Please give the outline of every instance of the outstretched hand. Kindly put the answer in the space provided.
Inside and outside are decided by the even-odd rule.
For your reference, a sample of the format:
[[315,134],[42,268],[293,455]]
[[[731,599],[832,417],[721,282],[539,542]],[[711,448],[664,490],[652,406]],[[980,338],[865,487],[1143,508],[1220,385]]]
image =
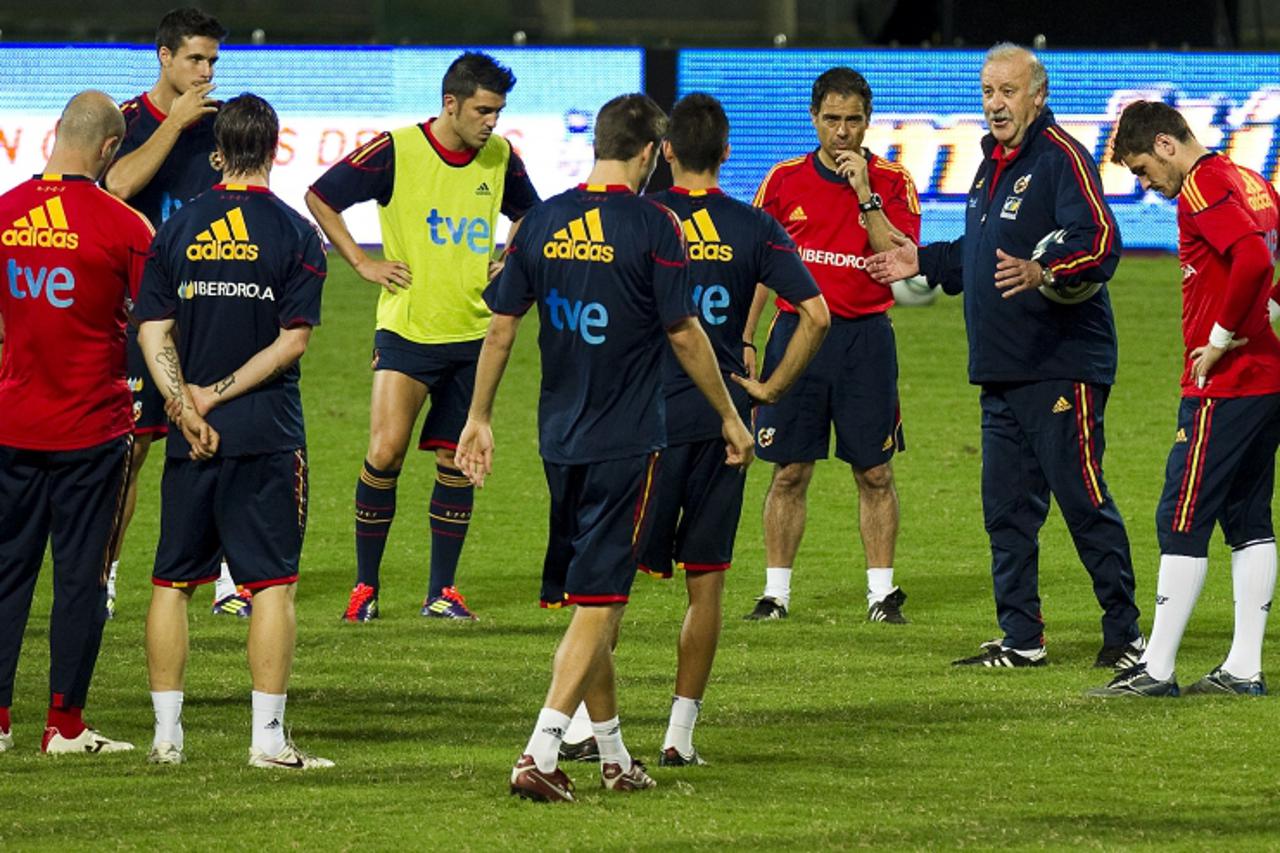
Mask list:
[[874,255],[866,260],[866,271],[880,284],[887,285],[919,274],[919,266],[918,247],[909,237],[891,231],[889,235],[895,244],[895,248]]

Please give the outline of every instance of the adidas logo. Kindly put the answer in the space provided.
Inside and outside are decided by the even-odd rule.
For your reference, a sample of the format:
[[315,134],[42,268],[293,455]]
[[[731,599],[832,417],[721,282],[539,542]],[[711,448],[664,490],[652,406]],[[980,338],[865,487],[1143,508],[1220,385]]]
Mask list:
[[242,260],[256,261],[259,254],[259,248],[257,244],[249,242],[250,238],[241,209],[237,206],[220,218],[211,223],[210,227],[196,235],[195,242],[187,246],[186,255],[190,261]]
[[733,249],[731,245],[721,243],[719,234],[708,211],[702,209],[693,213],[691,219],[681,221],[688,245],[688,256],[691,261],[730,261],[733,257]]
[[271,731],[280,729],[282,726],[281,722],[279,718],[273,718],[273,720],[265,726],[265,730]]
[[882,452],[886,452],[892,449],[895,446],[894,437],[891,433],[886,439],[882,446]]
[[805,221],[807,220],[807,216],[801,206],[796,206],[788,217],[788,221],[792,222]]
[[1184,428],[1179,428],[1176,433],[1175,438],[1175,443],[1185,443],[1189,440],[1186,432]]
[[599,207],[586,212],[582,217],[571,220],[566,227],[554,232],[551,240],[544,244],[543,253],[547,259],[612,262],[614,257],[614,247],[605,243]]
[[1168,596],[1160,595],[1158,594],[1155,599],[1157,605],[1162,605],[1166,604],[1170,600]]
[[475,195],[480,196],[491,196],[492,192],[490,187],[487,182],[483,182],[475,189]]
[[1052,409],[1052,413],[1057,414],[1067,412],[1073,408],[1070,402],[1067,401],[1065,397],[1060,396],[1053,406]]
[[74,250],[78,247],[79,234],[70,230],[61,198],[55,197],[28,211],[26,215],[14,221],[11,227],[0,233],[0,244],[11,247],[27,247],[54,248]]

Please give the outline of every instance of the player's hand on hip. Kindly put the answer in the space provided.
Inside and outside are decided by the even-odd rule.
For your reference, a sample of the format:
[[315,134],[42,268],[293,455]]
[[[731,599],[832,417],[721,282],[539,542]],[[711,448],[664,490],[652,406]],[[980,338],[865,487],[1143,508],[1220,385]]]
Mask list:
[[1043,269],[1039,262],[1015,258],[997,247],[996,253],[997,261],[994,281],[996,288],[1003,291],[1002,298],[1007,298],[1026,291],[1038,289],[1042,281]]
[[769,405],[776,403],[780,395],[766,383],[761,382],[751,377],[745,377],[735,374],[731,374],[731,379],[746,391],[749,397],[756,403]]
[[1190,355],[1192,361],[1191,374],[1195,381],[1198,388],[1204,388],[1207,383],[1209,373],[1226,352],[1248,343],[1249,338],[1231,339],[1225,348],[1216,347],[1211,344],[1207,344],[1193,350]]
[[409,267],[401,261],[366,259],[355,267],[357,273],[368,282],[380,285],[389,292],[394,293],[408,288],[412,281]]
[[722,436],[726,443],[726,464],[730,467],[745,470],[754,458],[754,441],[751,433],[736,414],[732,419],[724,422],[722,426]]
[[490,283],[500,275],[505,266],[505,257],[500,259],[490,261],[488,266],[487,279]]
[[463,472],[475,487],[483,487],[487,476],[491,473],[494,445],[491,425],[469,419],[460,435],[454,461],[457,469]]
[[757,352],[754,346],[743,346],[743,360],[746,371],[747,377],[754,379],[758,378],[757,363]]
[[167,119],[177,123],[179,127],[186,128],[206,115],[217,111],[217,102],[207,96],[217,87],[212,83],[206,83],[193,86],[173,101]]
[[911,239],[890,230],[889,237],[895,244],[895,248],[871,256],[866,263],[867,272],[880,284],[889,285],[893,282],[917,275],[919,271],[918,247]]

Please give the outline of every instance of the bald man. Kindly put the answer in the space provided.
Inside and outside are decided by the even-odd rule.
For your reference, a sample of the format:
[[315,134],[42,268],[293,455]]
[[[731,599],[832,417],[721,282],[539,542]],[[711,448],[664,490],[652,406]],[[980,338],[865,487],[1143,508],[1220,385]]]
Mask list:
[[90,90],[71,99],[58,122],[53,152],[43,172],[0,196],[0,224],[9,224],[0,235],[0,315],[6,335],[0,359],[0,754],[14,747],[10,710],[15,673],[37,576],[49,541],[53,540],[53,601],[50,623],[50,697],[41,749],[47,753],[99,753],[133,749],[131,744],[106,738],[85,724],[82,715],[103,632],[108,558],[117,532],[132,443],[132,403],[125,372],[126,307],[136,292],[153,231],[144,218],[95,183],[116,152],[125,131],[124,117],[109,96]]

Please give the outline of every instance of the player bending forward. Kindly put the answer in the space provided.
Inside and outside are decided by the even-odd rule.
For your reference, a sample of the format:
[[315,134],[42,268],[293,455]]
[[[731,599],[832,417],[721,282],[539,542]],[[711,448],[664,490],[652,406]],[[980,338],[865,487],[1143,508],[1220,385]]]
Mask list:
[[296,636],[294,594],[307,511],[307,464],[297,362],[306,348],[312,327],[318,324],[326,258],[317,230],[269,191],[268,178],[280,134],[277,115],[266,101],[247,93],[224,104],[214,125],[218,150],[225,164],[224,181],[171,217],[156,236],[136,311],[141,323],[139,339],[150,370],[182,432],[169,438],[162,482],[161,534],[153,576],[154,591],[147,623],[148,662],[156,725],[149,761],[173,765],[184,760],[181,712],[188,645],[188,607],[194,587],[217,578],[219,553],[225,551],[236,581],[255,594],[248,639],[253,711],[251,767],[298,769],[332,766],[332,762],[303,753],[285,736],[284,711]]

